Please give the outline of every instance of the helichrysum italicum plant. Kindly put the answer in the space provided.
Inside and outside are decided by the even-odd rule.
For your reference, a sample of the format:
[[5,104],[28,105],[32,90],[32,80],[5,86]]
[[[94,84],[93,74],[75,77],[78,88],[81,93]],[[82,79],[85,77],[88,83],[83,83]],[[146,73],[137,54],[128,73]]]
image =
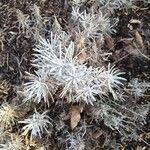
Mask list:
[[63,82],[64,86],[63,90],[61,94],[62,97],[66,95],[68,92],[71,96],[71,94],[74,94],[77,89],[83,84],[84,80],[86,77],[86,67],[84,66],[76,66],[72,65],[70,68],[66,69],[65,74],[60,78],[62,78],[61,81]]
[[[121,77],[124,73],[109,64],[107,67],[97,67],[89,66],[86,64],[78,64],[78,53],[80,53],[75,41],[72,41],[69,34],[59,30],[59,32],[51,32],[48,40],[42,37],[39,38],[39,44],[37,44],[34,50],[34,57],[32,61],[32,64],[37,70],[35,75],[28,73],[29,81],[24,84],[24,89],[25,101],[37,102],[38,103],[44,101],[48,106],[50,97],[54,102],[54,95],[56,91],[55,89],[60,87],[60,98],[65,97],[69,103],[81,103],[93,105],[97,101],[101,101],[100,99],[104,96],[109,97],[110,92],[114,100],[118,99],[118,93],[121,87],[126,80],[122,77]],[[97,13],[94,12],[94,8],[88,11],[85,10],[81,12],[79,7],[72,7],[72,18],[74,19],[74,23],[79,27],[79,31],[83,34],[84,38],[90,39],[94,39],[98,38],[103,39],[107,33],[111,31],[112,26],[111,26],[109,18],[100,11]],[[46,112],[39,114],[36,110],[35,113],[27,119],[19,122],[26,124],[23,128],[23,134],[27,135],[30,131],[31,137],[41,136],[45,129],[47,133],[48,124],[51,125],[50,119],[46,114]],[[122,124],[122,117],[111,116],[109,111],[112,109],[109,106],[104,104],[105,105],[101,105],[101,116],[99,111],[95,110],[94,113],[96,117],[100,117],[104,120],[105,124],[114,130],[119,130],[119,128]],[[69,141],[72,146],[67,147],[72,149],[79,145],[77,139],[74,137]],[[84,142],[80,142],[80,148],[81,150],[85,148]]]
[[122,72],[121,72],[113,67],[110,67],[110,65],[108,65],[108,69],[104,68],[91,70],[92,72],[85,82],[84,85],[77,90],[78,91],[77,96],[78,94],[77,98],[81,97],[82,95],[82,99],[86,101],[84,102],[88,103],[89,100],[91,104],[96,100],[95,96],[98,95],[101,97],[103,95],[108,95],[108,92],[112,93],[112,94],[115,100],[117,98],[116,93],[116,89],[118,89],[120,88],[119,85],[123,85],[123,81],[125,81],[126,80],[122,77],[119,76],[124,73]]
[[108,69],[102,73],[102,78],[103,78],[105,79],[106,89],[107,90],[111,93],[112,93],[114,99],[117,99],[117,96],[114,90],[115,89],[119,89],[119,85],[120,85],[122,86],[124,81],[125,81],[127,80],[119,75],[123,75],[124,73],[125,72],[121,72],[113,66],[112,68],[109,63],[108,68]]
[[99,5],[104,7],[107,8],[107,9],[112,11],[116,9],[121,9],[127,7],[127,8],[131,7],[134,1],[135,0],[95,0],[97,1],[97,5],[98,3]]
[[51,82],[50,79],[41,72],[36,72],[37,75],[32,74],[28,73],[26,74],[29,76],[27,76],[29,80],[29,82],[25,83],[24,86],[23,90],[24,92],[25,97],[24,101],[26,102],[31,101],[38,103],[40,103],[43,98],[43,101],[48,105],[49,105],[49,101],[48,98],[50,97],[53,102],[53,97],[51,92],[54,90],[54,86]]
[[85,0],[72,0],[72,3],[75,5],[81,5],[85,2],[87,1]]
[[10,140],[9,138],[4,144],[0,144],[0,150],[22,150],[24,147],[23,139],[21,137],[11,134]]
[[85,144],[84,138],[79,134],[72,134],[74,133],[70,134],[67,136],[66,143],[66,150],[85,150],[86,147]]
[[28,36],[29,32],[29,22],[30,24],[29,19],[29,15],[22,14],[24,13],[18,9],[19,10],[16,10],[18,22],[19,24],[19,30],[23,29],[22,30],[22,32],[27,34]]
[[42,24],[42,18],[40,12],[41,14],[40,9],[36,4],[34,4],[33,9],[33,14],[35,18],[36,22],[36,24],[37,26],[42,27],[43,22]]
[[144,97],[145,92],[150,88],[150,83],[148,82],[139,82],[138,78],[134,78],[136,79],[132,79],[129,85],[131,89],[130,88],[131,94],[132,96],[133,94],[133,96],[137,101],[140,97]]
[[49,116],[45,114],[48,112],[46,111],[41,114],[35,109],[35,111],[33,115],[29,116],[29,118],[25,119],[23,120],[25,121],[19,121],[19,123],[25,124],[23,128],[22,127],[23,133],[21,134],[25,135],[30,134],[30,138],[33,139],[35,137],[39,136],[41,138],[43,133],[46,132],[48,132],[48,130],[47,130],[49,126],[52,126],[51,120]]
[[101,120],[108,116],[109,112],[112,108],[108,105],[104,104],[99,105],[101,106],[93,106],[91,111],[92,113],[93,119],[97,121]]
[[0,80],[0,99],[2,99],[6,98],[9,93],[9,91],[11,88],[10,84],[6,81],[4,80]]
[[71,56],[68,56],[68,50],[74,50],[73,46],[75,45],[71,42],[70,43],[68,47],[66,47],[64,46],[67,41],[65,41],[67,38],[65,34],[63,33],[59,35],[55,35],[52,33],[51,32],[51,36],[50,40],[46,40],[42,38],[40,38],[39,43],[37,46],[34,50],[36,54],[34,54],[35,58],[33,61],[33,66],[37,67],[39,69],[44,69],[45,73],[50,74],[55,74],[53,73],[61,74],[64,68],[69,65],[70,64],[68,64],[71,58],[68,58]]
[[105,35],[112,32],[112,28],[114,26],[110,24],[110,22],[109,18],[105,15],[103,15],[103,14],[99,9],[99,13],[94,13],[94,12],[93,8],[90,12],[88,12],[85,10],[81,12],[80,11],[80,7],[73,7],[72,10],[72,17],[75,22],[79,22],[79,26],[81,31],[79,32],[82,32],[84,34],[85,38],[101,38],[102,41],[103,39],[103,35]]
[[7,103],[3,103],[0,108],[0,127],[2,128],[6,128],[10,127],[11,128],[14,124],[15,126],[15,124],[17,121],[19,116],[18,115],[16,109],[17,108]]
[[144,0],[145,3],[148,4],[150,3],[150,0]]
[[9,135],[7,131],[6,132],[4,128],[0,128],[0,143],[4,143],[7,139]]
[[[84,64],[78,64],[76,56],[78,52],[73,41],[68,41],[64,46],[64,39],[61,39],[62,35],[56,35],[52,33],[51,40],[44,40],[42,37],[39,44],[35,50],[36,54],[34,54],[35,58],[33,61],[33,64],[38,70],[36,75],[29,74],[30,81],[24,84],[24,93],[26,97],[25,101],[29,101],[40,102],[43,98],[45,103],[49,104],[48,95],[53,99],[53,94],[55,93],[54,88],[60,85],[63,87],[61,92],[60,97],[67,97],[68,102],[84,102],[87,104],[92,104],[96,100],[95,95],[103,96],[101,95],[107,95],[108,92],[112,93],[113,97],[116,98],[115,93],[115,89],[119,89],[119,85],[122,85],[125,80],[123,77],[120,77],[123,73],[113,67],[111,68],[109,64],[107,69],[103,67],[100,68],[88,67]],[[50,83],[48,82],[53,81]]]
[[104,120],[104,124],[113,130],[118,130],[119,132],[120,128],[120,127],[124,127],[123,122],[123,116],[116,116],[111,114],[106,116],[105,116]]

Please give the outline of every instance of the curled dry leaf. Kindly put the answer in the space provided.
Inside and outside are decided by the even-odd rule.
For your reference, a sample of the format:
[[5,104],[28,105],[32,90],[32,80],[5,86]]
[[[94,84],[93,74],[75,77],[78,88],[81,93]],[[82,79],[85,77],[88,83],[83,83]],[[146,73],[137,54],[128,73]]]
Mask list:
[[142,48],[144,47],[142,46],[144,46],[142,37],[136,29],[135,34],[135,39],[138,45]]
[[110,49],[114,47],[114,40],[109,36],[105,38],[104,43],[104,47]]
[[81,112],[80,106],[78,105],[74,105],[70,107],[72,108],[70,110],[71,118],[71,123],[70,121],[71,125],[71,129],[73,130],[78,124],[81,118],[80,112]]

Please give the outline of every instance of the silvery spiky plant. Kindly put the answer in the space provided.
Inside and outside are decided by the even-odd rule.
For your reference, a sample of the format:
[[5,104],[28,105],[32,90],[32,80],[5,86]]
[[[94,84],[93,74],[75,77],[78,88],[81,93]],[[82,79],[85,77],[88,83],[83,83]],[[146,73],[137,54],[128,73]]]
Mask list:
[[67,136],[66,143],[66,150],[84,150],[85,148],[85,143],[84,139],[81,135],[77,134],[72,134],[74,133],[70,134]]
[[[37,70],[35,75],[28,73],[29,81],[24,84],[24,89],[25,101],[43,102],[42,100],[49,105],[49,98],[53,100],[53,96],[55,93],[55,86],[60,90],[60,98],[66,97],[67,102],[72,103],[82,103],[87,104],[94,105],[94,102],[98,101],[104,96],[109,96],[109,93],[111,93],[114,99],[117,99],[117,93],[125,80],[121,75],[124,74],[117,69],[109,64],[106,68],[101,66],[99,68],[78,63],[78,54],[80,52],[76,45],[76,42],[71,40],[70,35],[64,32],[59,30],[60,31],[55,33],[51,32],[48,40],[40,36],[39,42],[34,50],[34,59],[32,60],[32,64]],[[92,8],[89,12],[85,11],[80,12],[80,8],[76,7],[73,7],[72,16],[75,21],[79,27],[81,31],[87,39],[101,37],[102,40],[105,34],[111,30],[110,20],[104,15],[100,10],[97,15]],[[28,134],[31,130],[31,138],[37,136],[41,136],[43,130],[47,130],[47,125],[51,123],[49,118],[45,117],[45,113],[41,114],[40,115],[36,110],[35,113],[26,120],[19,122],[26,124],[23,128],[24,131],[23,134]],[[71,149],[75,149],[79,142],[76,138],[71,136],[69,141],[71,145],[67,148]],[[101,117],[105,120],[107,126],[109,115],[106,110]],[[79,149],[84,149],[85,147],[84,142],[81,141]],[[115,126],[119,125],[114,122]],[[95,25],[94,22],[99,22]],[[112,126],[109,126],[114,129]],[[77,23],[79,20],[79,24]]]
[[[103,95],[107,95],[107,92],[111,92],[115,100],[117,98],[115,89],[119,89],[119,85],[123,85],[123,83],[122,82],[126,80],[119,75],[123,74],[123,73],[113,67],[111,68],[109,64],[108,66],[108,70],[103,68],[103,66],[101,69],[93,68],[89,68],[85,67],[85,69],[82,69],[82,74],[80,74],[81,80],[79,80],[79,76],[76,80],[78,79],[78,86],[74,87],[74,89],[75,95],[74,100],[78,102],[82,101],[87,103],[88,104],[92,104],[93,106],[93,102],[96,101],[95,95],[99,96],[98,95],[101,97]],[[78,70],[78,74],[80,73]]]
[[40,11],[40,7],[39,7],[35,4],[34,3],[33,10],[33,15],[35,18],[36,23],[37,27],[40,26],[38,27],[42,27],[42,18],[40,14],[41,12]]
[[119,76],[123,74],[123,73],[113,67],[111,68],[109,64],[107,69],[103,67],[100,68],[88,67],[84,64],[78,64],[76,54],[78,52],[75,46],[74,42],[68,40],[64,46],[64,40],[62,35],[56,35],[52,33],[50,40],[46,40],[41,37],[39,44],[35,50],[36,54],[34,54],[35,58],[33,61],[33,65],[39,70],[35,73],[38,75],[33,75],[28,73],[29,82],[24,84],[24,93],[26,97],[25,101],[29,101],[40,102],[43,98],[45,103],[49,104],[48,95],[53,99],[53,95],[55,92],[55,87],[59,86],[63,87],[61,92],[60,97],[67,97],[68,102],[84,102],[87,104],[92,104],[96,100],[95,96],[98,95],[100,96],[109,94],[108,92],[112,93],[113,97],[116,98],[115,93],[115,89],[119,89],[119,85],[123,85],[124,78]]
[[117,96],[114,90],[115,89],[119,89],[119,85],[123,85],[123,81],[126,81],[126,79],[122,77],[119,76],[124,74],[124,72],[121,72],[113,66],[112,68],[110,65],[111,64],[108,64],[108,68],[106,72],[105,70],[102,74],[102,78],[106,79],[105,80],[105,83],[108,91],[112,93],[114,99],[117,99]]
[[134,78],[136,79],[132,79],[129,85],[131,87],[130,92],[131,90],[131,95],[133,95],[133,96],[137,101],[140,97],[144,97],[144,93],[150,88],[150,83],[143,82],[139,82],[138,78]]
[[132,6],[132,5],[134,1],[135,0],[97,0],[97,3],[101,5],[109,10],[113,11],[113,10],[117,9],[121,9],[127,7],[127,8]]
[[87,68],[83,65],[84,66],[80,65],[82,66],[77,66],[71,65],[73,66],[67,69],[66,70],[64,76],[60,77],[62,78],[62,82],[64,83],[64,87],[62,92],[61,95],[62,97],[68,93],[71,95],[72,94],[75,92],[76,92],[76,90],[80,88],[80,87],[84,82],[85,77],[86,79],[87,73]]
[[23,33],[26,33],[27,36],[29,33],[29,28],[30,30],[29,25],[30,21],[29,20],[29,16],[24,14],[23,13],[23,12],[18,9],[19,10],[16,10],[18,22],[19,24],[19,30],[22,30]]
[[144,0],[145,3],[148,4],[150,3],[150,0]]
[[38,103],[42,101],[42,98],[46,104],[49,105],[49,101],[48,98],[50,97],[53,102],[53,97],[51,92],[54,90],[54,85],[50,82],[53,80],[50,80],[47,76],[46,77],[44,73],[40,72],[36,72],[37,75],[32,74],[28,73],[26,74],[29,76],[27,76],[29,80],[28,82],[24,84],[24,88],[23,89],[25,97],[24,101],[26,102],[31,101]]
[[16,107],[13,106],[7,103],[3,103],[0,108],[0,126],[1,128],[5,128],[12,127],[16,122],[18,118],[17,112],[16,111]]
[[7,130],[6,132],[4,128],[0,128],[0,143],[4,143],[8,137],[8,133]]
[[50,40],[45,40],[44,38],[40,38],[39,43],[35,49],[34,48],[35,53],[35,55],[34,53],[35,58],[32,65],[38,68],[39,69],[44,70],[45,74],[47,73],[49,75],[53,74],[54,75],[56,74],[61,75],[64,68],[70,66],[70,63],[74,60],[71,60],[72,58],[73,57],[68,55],[71,54],[71,56],[74,52],[73,53],[74,47],[74,43],[70,42],[71,43],[67,46],[69,47],[64,46],[67,41],[65,41],[67,37],[65,37],[67,36],[63,33],[59,35],[55,35],[52,33],[51,32],[51,36]]
[[109,114],[109,112],[112,108],[108,105],[104,104],[100,104],[102,105],[95,107],[97,106],[93,106],[91,111],[92,113],[93,119],[97,121],[101,120],[108,116]]
[[72,0],[73,5],[79,5],[79,6],[83,4],[83,3],[87,1],[85,0]]
[[123,122],[123,116],[116,116],[112,114],[108,115],[104,118],[104,124],[113,130],[118,130],[119,131],[121,127],[124,127]]
[[50,120],[51,120],[49,116],[46,115],[47,111],[46,111],[41,114],[35,109],[35,111],[33,115],[29,116],[29,118],[28,118],[23,121],[19,121],[19,123],[25,124],[23,128],[22,127],[23,133],[23,135],[26,135],[30,133],[30,138],[33,139],[31,138],[35,137],[39,136],[40,138],[42,137],[42,133],[47,132],[48,132],[47,128],[50,126],[52,126],[52,124]]
[[114,99],[117,99],[117,91],[115,91],[120,89],[120,85],[123,85],[123,83],[125,80],[125,78],[119,76],[125,73],[121,72],[117,69],[113,67],[110,67],[110,64],[109,64],[107,69],[103,67],[99,69],[97,68],[92,69],[88,68],[87,70],[87,74],[88,74],[87,78],[84,78],[84,84],[77,89],[77,93],[76,100],[78,100],[78,101],[82,99],[87,103],[93,104],[94,101],[96,101],[95,95],[99,96],[98,95],[101,97],[103,95],[108,95],[108,92],[112,94]]
[[80,7],[73,7],[72,10],[72,17],[75,22],[79,22],[79,24],[81,31],[79,32],[83,32],[83,33],[86,39],[87,38],[101,38],[102,41],[103,39],[103,35],[105,35],[112,32],[112,28],[114,26],[110,24],[110,22],[109,18],[105,15],[103,15],[103,14],[99,9],[99,13],[94,13],[94,12],[93,8],[90,12],[88,12],[85,10],[81,12],[80,11]]
[[10,139],[5,142],[7,143],[1,144],[0,145],[0,150],[22,150],[24,147],[23,141],[21,137],[14,135],[11,134],[11,135]]

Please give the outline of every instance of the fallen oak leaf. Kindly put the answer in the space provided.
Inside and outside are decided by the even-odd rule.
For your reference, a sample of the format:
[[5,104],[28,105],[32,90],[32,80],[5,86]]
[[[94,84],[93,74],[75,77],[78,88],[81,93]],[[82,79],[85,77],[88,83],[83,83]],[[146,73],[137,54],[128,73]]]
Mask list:
[[70,124],[71,122],[71,129],[73,130],[78,124],[81,118],[80,112],[81,114],[81,109],[79,105],[75,105],[71,106],[70,112],[71,116],[70,122],[71,120]]

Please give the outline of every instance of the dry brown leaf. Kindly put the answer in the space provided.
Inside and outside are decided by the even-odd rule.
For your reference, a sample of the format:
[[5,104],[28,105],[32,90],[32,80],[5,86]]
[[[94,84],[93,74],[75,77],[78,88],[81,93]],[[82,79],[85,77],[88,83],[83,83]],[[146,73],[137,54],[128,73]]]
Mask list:
[[136,29],[135,34],[135,39],[138,45],[142,48],[144,47],[142,46],[144,46],[142,37]]
[[93,136],[94,139],[98,139],[103,133],[102,131],[98,131],[94,133]]
[[81,118],[80,112],[81,112],[80,106],[78,105],[75,105],[71,106],[70,112],[71,114],[71,129],[73,130],[78,124]]
[[114,47],[114,40],[109,36],[105,38],[104,43],[104,47],[110,49]]

